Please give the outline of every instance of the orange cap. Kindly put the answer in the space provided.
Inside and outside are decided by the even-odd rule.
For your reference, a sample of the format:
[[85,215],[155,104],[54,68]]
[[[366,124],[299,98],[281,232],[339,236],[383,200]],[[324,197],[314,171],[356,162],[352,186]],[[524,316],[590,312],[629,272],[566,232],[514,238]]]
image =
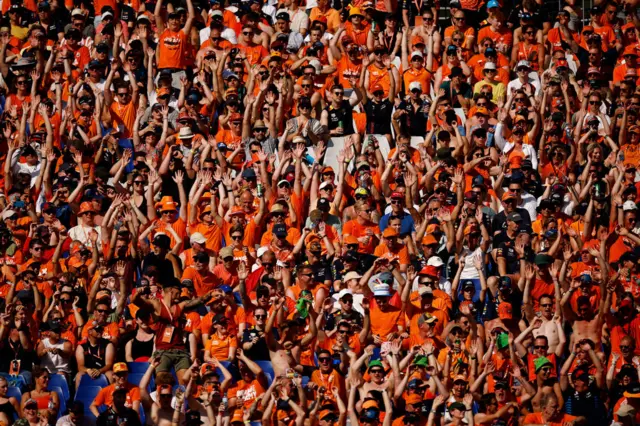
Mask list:
[[507,201],[505,200],[513,199],[517,198],[517,194],[513,192],[505,192],[502,197],[502,201]]
[[408,405],[418,404],[422,402],[423,401],[423,397],[421,395],[417,394],[411,394],[405,398],[405,403]]
[[423,245],[427,245],[438,244],[438,242],[432,234],[428,234],[423,238],[422,243]]
[[418,44],[425,44],[425,43],[424,39],[420,36],[414,36],[411,40],[411,45],[414,46]]
[[500,319],[511,319],[513,318],[512,311],[512,306],[510,303],[506,302],[501,302],[498,308],[498,314]]
[[231,211],[230,215],[240,215],[244,216],[245,214],[244,210],[239,206],[234,206]]
[[624,49],[623,54],[623,56],[630,55],[636,56],[637,58],[638,54],[636,48],[632,46],[628,46]]
[[81,215],[88,212],[95,212],[95,211],[91,202],[86,201],[82,203],[80,207],[80,212],[79,210],[78,215]]
[[394,229],[390,227],[387,227],[384,231],[382,235],[382,236],[386,238],[389,237],[397,237],[398,235],[397,231]]
[[127,364],[123,362],[120,362],[113,365],[113,373],[125,372],[129,372]]
[[170,89],[168,88],[158,88],[156,92],[158,97],[165,95],[171,94],[170,93]]

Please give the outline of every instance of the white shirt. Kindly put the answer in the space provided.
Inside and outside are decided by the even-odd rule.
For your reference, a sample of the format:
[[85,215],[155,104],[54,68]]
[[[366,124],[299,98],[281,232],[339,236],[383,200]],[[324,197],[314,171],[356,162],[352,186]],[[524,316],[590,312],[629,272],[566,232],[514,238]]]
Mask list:
[[[237,37],[235,31],[230,28],[226,28],[222,31],[221,36],[222,38],[228,41],[232,44],[237,44]],[[208,26],[199,31],[200,43],[202,44],[209,39],[211,30]]]
[[[507,94],[511,93],[512,87],[514,90],[518,90],[523,87],[523,83],[517,78],[516,79],[509,82],[507,86]],[[541,87],[540,86],[540,81],[536,79],[529,77],[527,83],[531,84],[535,89],[535,94],[536,96],[540,94]]]
[[76,240],[82,242],[88,249],[92,249],[92,243],[89,237],[91,230],[95,230],[98,234],[98,241],[102,240],[101,239],[101,228],[98,226],[90,227],[79,224],[69,230],[69,236],[72,240]]
[[21,150],[16,150],[13,155],[11,160],[12,166],[12,171],[14,176],[20,173],[25,173],[31,175],[31,180],[30,185],[32,188],[35,184],[38,176],[39,176],[42,163],[40,161],[36,164],[33,167],[26,163],[20,163],[19,160],[21,154]]
[[[530,160],[532,163],[532,168],[537,171],[538,165],[538,161],[537,154],[536,150],[533,145],[527,144],[522,144],[522,150],[525,155],[525,158]],[[510,152],[515,146],[515,144],[511,142],[507,142],[504,146],[503,153],[506,154]]]

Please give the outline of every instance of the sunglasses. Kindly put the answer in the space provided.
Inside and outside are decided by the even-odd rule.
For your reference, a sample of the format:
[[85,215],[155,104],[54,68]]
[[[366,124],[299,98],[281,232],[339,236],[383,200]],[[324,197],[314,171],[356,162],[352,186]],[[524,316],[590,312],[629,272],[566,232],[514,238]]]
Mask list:
[[326,363],[330,362],[330,358],[328,357],[320,357],[319,359],[318,357],[318,362],[321,363]]
[[243,240],[242,239],[243,237],[241,236],[231,236],[232,240],[237,241]]
[[254,315],[254,318],[259,319],[266,319],[267,317],[267,315],[265,314],[258,314]]

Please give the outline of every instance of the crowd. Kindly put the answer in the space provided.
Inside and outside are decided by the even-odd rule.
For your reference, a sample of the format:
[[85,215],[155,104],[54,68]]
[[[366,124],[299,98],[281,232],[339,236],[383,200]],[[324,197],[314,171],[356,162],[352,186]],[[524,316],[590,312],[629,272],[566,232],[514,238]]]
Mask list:
[[573,0],[351,0],[156,0],[2,0],[0,10],[0,274],[0,426],[239,425],[590,426],[640,424],[640,227],[638,223],[640,139],[640,16],[635,0],[599,0],[586,5]]

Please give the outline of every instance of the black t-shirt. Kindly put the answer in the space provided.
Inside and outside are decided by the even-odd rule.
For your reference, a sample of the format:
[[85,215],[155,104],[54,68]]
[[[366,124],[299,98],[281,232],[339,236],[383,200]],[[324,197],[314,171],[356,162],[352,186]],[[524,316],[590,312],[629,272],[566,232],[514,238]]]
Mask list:
[[328,125],[329,130],[333,130],[341,126],[344,130],[343,135],[349,135],[355,133],[355,130],[353,126],[353,108],[348,100],[343,100],[341,104],[340,108],[333,108],[332,105],[328,105],[325,109],[328,113],[329,116]]
[[121,413],[116,413],[113,408],[109,408],[108,410],[100,414],[96,421],[97,426],[117,426],[125,424],[128,426],[141,426],[141,422],[139,416],[137,412],[130,408],[124,408]]
[[509,238],[506,232],[504,231],[494,237],[494,244],[497,248],[496,258],[502,257],[506,259],[506,263],[507,273],[510,274],[516,273],[519,270],[518,255],[515,250],[515,238],[513,239]]
[[[503,211],[499,213],[494,216],[491,225],[493,234],[497,231],[502,231],[506,230],[506,213],[503,209]],[[516,208],[515,212],[519,213],[522,219],[521,227],[531,227],[531,220],[528,211],[522,208]]]
[[367,133],[372,134],[391,134],[391,120],[393,105],[388,99],[384,99],[380,102],[370,101],[366,103],[364,108],[367,118]]
[[254,327],[250,327],[252,328],[245,329],[243,333],[242,343],[251,342],[255,337],[259,338],[258,342],[249,349],[244,351],[244,352],[250,359],[263,361],[264,360],[270,360],[270,357],[265,337],[263,332],[259,330]]
[[398,110],[405,110],[407,113],[400,118],[402,130],[412,136],[418,136],[423,137],[425,136],[427,123],[429,116],[430,104],[427,103],[420,99],[421,104],[416,109],[411,101],[402,101],[398,107]]

